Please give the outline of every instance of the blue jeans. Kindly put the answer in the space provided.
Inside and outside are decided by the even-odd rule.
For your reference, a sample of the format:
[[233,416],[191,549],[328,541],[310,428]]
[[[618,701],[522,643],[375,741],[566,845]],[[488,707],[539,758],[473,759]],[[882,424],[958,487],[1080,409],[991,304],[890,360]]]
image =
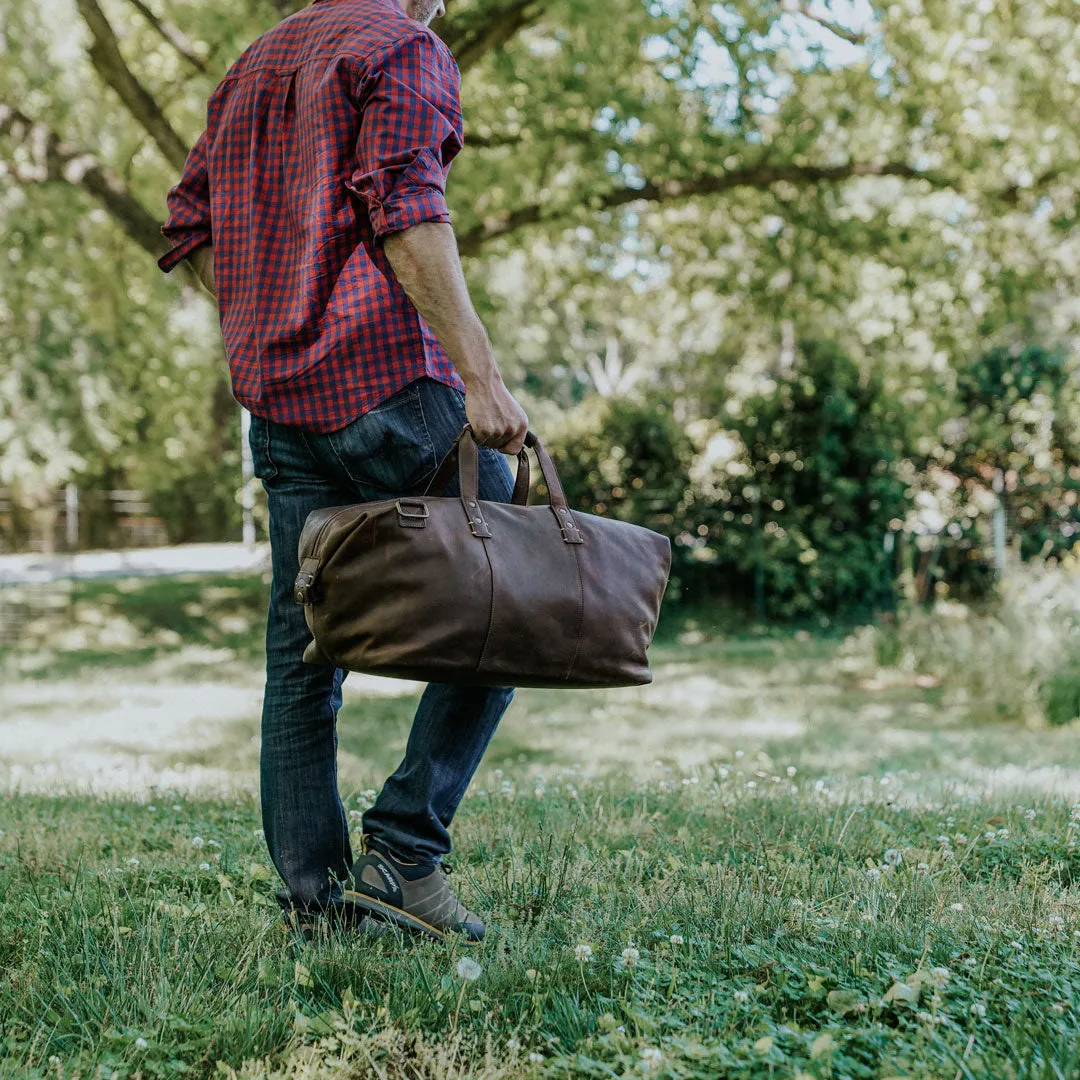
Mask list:
[[[299,536],[308,514],[318,508],[420,494],[466,422],[463,393],[427,377],[414,381],[340,430],[321,434],[251,416],[250,438],[255,470],[267,493],[272,562],[272,581],[266,636],[266,681],[262,717],[260,775],[263,824],[269,852],[295,904],[318,907],[335,901],[353,860],[347,818],[337,786],[337,718],[345,670],[302,662],[302,652],[311,638],[302,609],[293,598]],[[436,864],[452,849],[448,826],[512,697],[514,689],[428,684],[417,708],[403,760],[362,818],[362,830],[402,859]],[[480,448],[480,497],[509,503],[514,481],[507,457],[496,450]],[[456,477],[447,493],[460,494]]]

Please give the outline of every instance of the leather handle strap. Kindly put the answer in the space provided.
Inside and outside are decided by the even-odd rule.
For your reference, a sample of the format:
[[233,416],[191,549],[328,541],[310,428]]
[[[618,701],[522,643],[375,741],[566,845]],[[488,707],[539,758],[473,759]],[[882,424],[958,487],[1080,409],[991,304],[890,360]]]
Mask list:
[[[456,463],[460,483],[461,501],[474,536],[491,537],[491,532],[482,515],[478,493],[479,479],[479,453],[470,425],[466,424],[455,443],[438,467],[424,495],[434,495],[443,491],[450,481]],[[536,454],[549,495],[551,509],[559,525],[564,541],[573,544],[584,543],[583,537],[570,510],[554,463],[536,434],[529,430],[526,435],[524,446],[518,455],[518,472],[512,499],[513,504],[525,505],[528,493],[530,475],[526,448],[531,448]]]
[[[467,426],[445,455],[424,492],[425,495],[437,496],[443,493],[459,469],[460,449],[465,438],[475,446],[475,442],[471,437],[471,428]],[[517,505],[526,505],[531,481],[531,471],[527,451],[523,449],[517,454],[517,474],[510,503]]]
[[557,470],[549,454],[539,438],[530,430],[525,437],[525,446],[532,448],[537,457],[543,478],[548,489],[551,508],[554,515],[559,523],[563,538],[566,543],[577,544],[583,543],[584,539],[570,510],[566,498]]

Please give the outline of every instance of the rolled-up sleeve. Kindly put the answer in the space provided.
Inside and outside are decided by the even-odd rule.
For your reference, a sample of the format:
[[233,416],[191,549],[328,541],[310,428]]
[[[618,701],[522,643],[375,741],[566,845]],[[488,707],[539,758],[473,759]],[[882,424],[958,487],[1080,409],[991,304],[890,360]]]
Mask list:
[[450,51],[432,32],[425,30],[401,40],[372,60],[356,90],[361,119],[356,151],[357,165],[347,185],[365,204],[376,240],[424,221],[451,221],[444,192],[451,162],[463,145],[459,71]]
[[173,246],[158,261],[159,267],[167,274],[184,258],[202,244],[212,240],[209,188],[206,151],[206,133],[204,132],[190,151],[179,183],[169,191],[167,198],[168,218],[161,231]]

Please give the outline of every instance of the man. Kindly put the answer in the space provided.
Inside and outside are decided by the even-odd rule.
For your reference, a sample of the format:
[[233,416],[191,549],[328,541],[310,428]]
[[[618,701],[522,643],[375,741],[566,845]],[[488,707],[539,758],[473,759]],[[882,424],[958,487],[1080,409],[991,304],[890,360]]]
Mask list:
[[186,257],[217,300],[234,395],[252,414],[250,438],[256,472],[267,491],[272,560],[260,774],[263,822],[269,851],[286,887],[278,895],[288,919],[307,928],[336,919],[358,927],[372,914],[437,939],[451,932],[470,942],[482,939],[485,924],[450,891],[442,859],[451,849],[448,826],[514,691],[430,684],[421,696],[403,760],[362,820],[361,855],[353,861],[347,817],[337,789],[336,726],[344,670],[304,664],[300,657],[311,636],[292,594],[300,532],[309,512],[322,507],[419,493],[468,420],[481,451],[481,498],[510,501],[513,483],[507,459],[522,447],[528,419],[503,382],[487,336],[468,296],[444,194],[449,165],[463,145],[458,68],[449,51],[427,24],[444,12],[442,0],[315,0],[259,38],[235,63],[208,100],[207,125],[168,199],[169,217],[163,231],[173,247],[158,263],[167,273]]

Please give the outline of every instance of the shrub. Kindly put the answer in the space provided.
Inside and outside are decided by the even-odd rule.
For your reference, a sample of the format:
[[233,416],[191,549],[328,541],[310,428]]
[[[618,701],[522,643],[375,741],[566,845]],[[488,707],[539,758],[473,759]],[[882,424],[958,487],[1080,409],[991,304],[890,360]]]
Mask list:
[[799,364],[775,382],[775,390],[746,399],[729,425],[745,449],[729,467],[708,541],[717,555],[715,567],[743,597],[759,574],[765,614],[773,618],[865,614],[891,593],[892,569],[883,542],[893,520],[904,515],[906,487],[895,469],[906,448],[906,428],[898,407],[888,398],[879,375],[865,371],[827,342],[803,342]]
[[1070,555],[1066,568],[1037,563],[1020,568],[1001,583],[999,603],[981,610],[949,600],[939,601],[931,610],[913,606],[891,625],[863,628],[846,640],[839,666],[850,674],[869,675],[883,668],[940,679],[948,703],[963,706],[971,718],[987,721],[1020,721],[1032,726],[1068,724],[1080,717],[1080,577],[1078,560]]

